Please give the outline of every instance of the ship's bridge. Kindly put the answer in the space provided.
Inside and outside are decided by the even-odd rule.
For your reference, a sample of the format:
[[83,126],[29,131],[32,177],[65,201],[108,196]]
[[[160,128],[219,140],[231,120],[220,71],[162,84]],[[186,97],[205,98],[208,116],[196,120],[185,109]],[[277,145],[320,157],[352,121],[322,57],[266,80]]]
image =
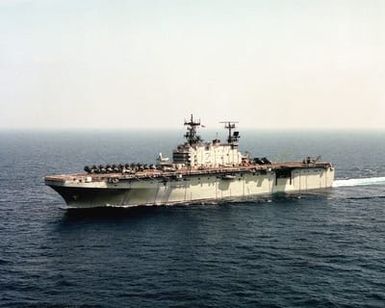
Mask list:
[[211,168],[223,166],[237,166],[241,164],[243,156],[238,147],[238,141],[240,136],[238,131],[232,131],[235,127],[235,122],[225,122],[225,127],[229,133],[227,143],[221,143],[219,139],[215,139],[211,142],[204,142],[198,134],[197,136],[197,128],[201,125],[200,121],[195,121],[192,114],[191,119],[183,124],[187,126],[187,131],[185,135],[186,141],[185,143],[178,146],[173,152],[173,164],[182,164],[194,168],[198,168],[202,167]]

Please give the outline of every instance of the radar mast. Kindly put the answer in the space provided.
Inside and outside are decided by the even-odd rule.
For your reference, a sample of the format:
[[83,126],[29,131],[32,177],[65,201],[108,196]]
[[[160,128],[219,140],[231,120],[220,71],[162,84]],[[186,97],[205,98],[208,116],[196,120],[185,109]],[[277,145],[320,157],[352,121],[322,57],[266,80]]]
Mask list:
[[225,129],[229,130],[228,131],[228,135],[227,142],[233,146],[237,146],[239,138],[240,138],[239,131],[234,131],[232,130],[236,128],[237,121],[223,121],[219,123],[224,123],[225,125]]
[[187,131],[184,136],[187,140],[188,144],[192,145],[195,144],[196,144],[202,141],[201,137],[198,135],[197,134],[197,127],[201,126],[201,124],[200,120],[196,121],[194,120],[193,115],[192,113],[189,121],[186,121],[185,119],[184,125],[187,126]]

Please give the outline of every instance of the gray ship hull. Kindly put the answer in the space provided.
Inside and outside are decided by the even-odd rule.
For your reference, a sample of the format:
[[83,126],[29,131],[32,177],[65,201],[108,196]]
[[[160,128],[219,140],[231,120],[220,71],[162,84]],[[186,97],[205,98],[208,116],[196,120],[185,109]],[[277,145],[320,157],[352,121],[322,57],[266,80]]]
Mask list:
[[46,184],[51,187],[61,195],[69,207],[80,208],[86,208],[112,206],[118,206],[125,207],[147,205],[168,205],[172,204],[217,201],[229,199],[235,199],[250,198],[277,193],[303,193],[314,190],[325,189],[331,187],[334,179],[334,168],[330,167],[322,168],[293,168],[288,172],[284,173],[273,170],[268,170],[252,172],[234,172],[230,174],[212,174],[186,175],[175,177],[150,178],[152,177],[129,179],[121,178],[115,181],[88,181],[85,176],[84,181],[46,177]]

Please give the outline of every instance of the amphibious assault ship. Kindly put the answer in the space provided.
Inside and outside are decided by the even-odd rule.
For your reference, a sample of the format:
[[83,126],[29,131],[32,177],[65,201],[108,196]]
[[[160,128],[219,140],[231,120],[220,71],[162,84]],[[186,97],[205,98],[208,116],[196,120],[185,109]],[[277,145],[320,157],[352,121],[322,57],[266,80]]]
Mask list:
[[184,122],[188,132],[184,135],[186,141],[173,150],[171,161],[160,153],[156,164],[129,164],[86,166],[83,173],[45,176],[45,183],[61,195],[69,207],[83,208],[113,206],[164,205],[183,203],[187,204],[199,202],[207,202],[220,200],[249,198],[276,193],[299,193],[331,187],[334,179],[334,168],[330,162],[322,162],[319,157],[315,158],[307,157],[302,161],[280,162],[273,162],[265,157],[252,159],[249,153],[240,153],[239,146],[240,133],[235,130],[237,122],[223,122],[228,132],[227,140],[223,143],[217,138],[207,143],[198,135],[197,130],[201,125],[200,120],[196,121],[191,114],[190,120]]

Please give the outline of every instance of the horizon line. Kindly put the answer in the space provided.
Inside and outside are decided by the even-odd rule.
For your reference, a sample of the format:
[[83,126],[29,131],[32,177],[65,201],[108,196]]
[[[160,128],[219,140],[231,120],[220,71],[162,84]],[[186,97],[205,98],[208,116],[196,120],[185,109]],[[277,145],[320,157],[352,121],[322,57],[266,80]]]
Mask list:
[[[0,127],[0,132],[18,131],[29,132],[37,132],[41,131],[46,132],[52,131],[53,132],[61,132],[84,131],[127,131],[131,130],[140,131],[144,131],[148,130],[152,131],[156,130],[167,131],[184,130],[184,125],[179,127],[111,127],[106,128],[94,127],[54,127],[56,128],[48,127]],[[328,127],[329,128],[321,127],[280,127],[282,128],[266,127],[261,128],[255,127],[246,127],[238,126],[237,128],[242,131],[275,131],[279,132],[286,131],[301,131],[305,132],[310,131],[316,132],[317,131],[326,131],[324,132],[333,131],[380,131],[378,132],[385,131],[385,127],[334,127],[336,128]],[[221,129],[226,130],[222,127],[208,127],[207,126],[200,128],[201,132],[205,130],[210,131]]]

